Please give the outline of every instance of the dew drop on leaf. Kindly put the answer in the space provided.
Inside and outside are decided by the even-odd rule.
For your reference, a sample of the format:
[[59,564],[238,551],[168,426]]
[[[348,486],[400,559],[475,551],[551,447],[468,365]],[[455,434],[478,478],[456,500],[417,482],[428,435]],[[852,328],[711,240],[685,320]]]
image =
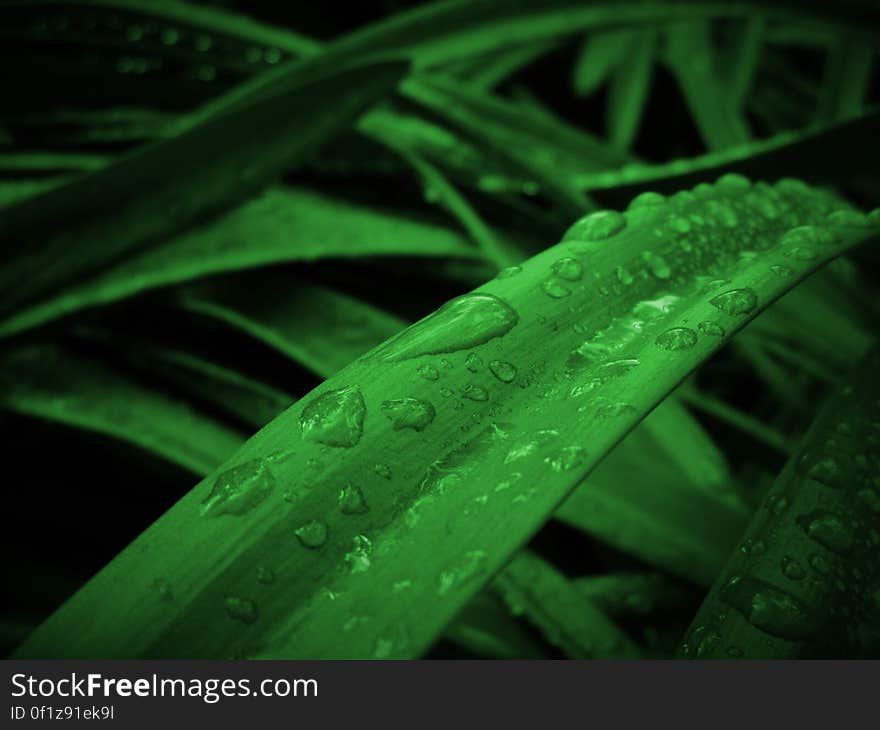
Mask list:
[[429,426],[434,420],[436,413],[433,405],[425,400],[409,397],[390,400],[382,402],[382,412],[391,422],[394,430],[411,429],[420,432]]
[[300,417],[300,421],[303,437],[315,442],[334,447],[352,447],[358,443],[362,435],[366,407],[361,392],[357,386],[348,386],[340,389],[330,390],[318,396],[305,406]]
[[541,288],[545,294],[555,299],[560,299],[570,295],[571,291],[563,282],[556,278],[551,278],[544,281]]
[[404,360],[422,355],[448,353],[471,348],[507,334],[519,322],[519,316],[506,302],[494,295],[483,292],[475,292],[455,298],[443,305],[439,309],[403,331],[378,350],[377,355],[383,360],[390,362]]
[[642,255],[643,260],[645,261],[652,275],[661,280],[666,280],[670,278],[672,274],[671,268],[665,258],[660,255],[646,250]]
[[420,366],[417,370],[418,374],[424,379],[428,381],[437,381],[440,376],[439,370],[435,366],[426,363]]
[[724,337],[726,333],[725,329],[717,322],[707,321],[703,321],[698,324],[698,330],[703,334],[715,337]]
[[656,338],[655,344],[665,350],[674,351],[686,350],[694,346],[697,342],[697,334],[694,330],[684,327],[676,327],[665,331]]
[[581,241],[585,242],[606,240],[617,234],[626,227],[626,219],[621,213],[611,210],[602,210],[593,212],[576,221],[566,232],[563,237],[562,241]]
[[504,383],[511,383],[516,377],[517,373],[517,369],[515,365],[509,362],[501,360],[492,360],[489,364],[489,368],[493,375],[500,381]]
[[577,259],[570,257],[565,257],[554,262],[551,268],[556,277],[569,281],[579,281],[583,275],[583,266]]
[[481,357],[475,353],[471,352],[467,357],[465,363],[467,370],[473,373],[477,373],[483,366],[483,361]]
[[476,401],[487,401],[489,397],[487,390],[481,386],[475,385],[467,385],[462,391],[462,397],[469,400]]
[[226,611],[230,618],[249,625],[255,622],[258,617],[258,612],[256,604],[250,599],[229,596],[224,599],[224,606]]
[[374,470],[377,475],[389,481],[392,477],[392,472],[391,468],[386,464],[382,463],[378,463],[374,466]]
[[819,510],[798,518],[798,522],[805,531],[809,537],[833,552],[845,556],[852,550],[855,541],[852,532],[838,515],[824,511]]
[[631,211],[662,205],[666,202],[665,196],[657,192],[651,191],[647,191],[635,196],[626,208]]
[[345,562],[349,564],[351,573],[360,573],[365,572],[371,567],[371,560],[370,555],[372,551],[372,542],[364,535],[356,535],[353,539],[353,547],[344,557]]
[[500,270],[496,276],[496,278],[501,280],[505,279],[510,278],[518,274],[522,271],[522,267],[517,265],[513,266],[506,267]]
[[794,558],[790,556],[783,556],[781,563],[781,568],[784,576],[792,580],[801,580],[806,576],[806,572],[799,562]]
[[622,266],[618,266],[616,269],[616,276],[619,282],[624,285],[630,285],[634,280],[634,278],[630,272],[626,268]]
[[260,459],[254,459],[219,474],[210,493],[203,501],[201,507],[201,516],[233,515],[243,515],[265,500],[275,486],[275,479],[265,462]]
[[566,472],[576,468],[582,464],[586,452],[582,447],[576,446],[568,446],[545,458],[545,462],[556,472]]
[[328,535],[328,529],[326,524],[321,520],[311,520],[297,528],[294,533],[303,546],[312,549],[316,549],[322,547],[326,542]]
[[843,209],[834,211],[827,216],[826,220],[828,224],[834,226],[858,228],[869,228],[875,225],[871,220],[869,216],[859,211],[852,209]]
[[757,307],[757,296],[751,288],[738,288],[720,294],[710,300],[710,304],[728,315],[734,316],[751,313]]
[[338,501],[338,505],[341,512],[346,515],[361,514],[367,512],[369,508],[361,488],[354,484],[348,483],[344,488],[340,490]]

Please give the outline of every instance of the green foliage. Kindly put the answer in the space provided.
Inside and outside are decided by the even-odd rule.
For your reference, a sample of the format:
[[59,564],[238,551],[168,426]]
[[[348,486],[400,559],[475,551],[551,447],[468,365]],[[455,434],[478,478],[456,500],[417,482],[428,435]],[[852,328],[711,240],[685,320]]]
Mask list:
[[[7,2],[0,9],[8,51],[26,76],[0,115],[0,284],[0,404],[4,434],[31,467],[11,502],[22,526],[8,532],[10,550],[41,544],[41,561],[5,576],[18,595],[1,617],[6,649],[27,657],[415,658],[425,656],[618,658],[878,656],[878,501],[876,354],[856,365],[875,344],[878,210],[877,149],[877,9],[863,0],[599,2],[436,2],[374,18],[322,16],[311,7],[285,7],[269,22],[249,3]],[[93,546],[64,525],[101,515]],[[47,534],[83,546],[75,566]]]

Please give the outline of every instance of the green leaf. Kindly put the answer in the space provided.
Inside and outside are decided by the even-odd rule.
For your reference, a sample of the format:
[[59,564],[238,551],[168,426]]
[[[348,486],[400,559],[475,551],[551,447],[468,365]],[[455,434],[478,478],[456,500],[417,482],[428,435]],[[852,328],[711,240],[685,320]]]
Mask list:
[[636,658],[640,653],[632,640],[595,606],[589,602],[571,581],[557,571],[548,563],[530,551],[520,551],[495,580],[496,589],[504,598],[515,615],[522,614],[538,627],[549,641],[560,648],[570,659]]
[[654,50],[656,34],[653,30],[635,32],[629,40],[626,59],[619,65],[613,73],[607,111],[607,124],[612,142],[617,149],[629,149],[636,137],[648,97],[654,62]]
[[[0,240],[9,257],[0,277],[3,287],[2,308],[5,312],[53,292],[58,288],[186,226],[196,219],[251,196],[305,152],[351,121],[352,117],[391,89],[406,69],[400,62],[330,70],[320,61],[299,65],[233,91],[209,112],[201,111],[195,119],[183,119],[175,136],[138,149],[106,167],[83,176],[67,184],[5,207],[0,218]],[[65,222],[62,234],[56,231],[60,221]]]
[[210,472],[241,445],[245,436],[212,421],[183,402],[146,387],[103,364],[99,361],[53,345],[31,345],[5,352],[0,362],[0,377],[2,384],[0,403],[6,410],[104,434],[130,443],[200,475]]
[[691,626],[680,652],[692,658],[783,658],[876,657],[880,642],[877,620],[876,577],[880,562],[880,493],[877,480],[880,458],[876,429],[880,419],[880,382],[876,376],[880,357],[875,349],[855,367],[847,383],[829,399],[795,454],[791,457],[744,535],[743,550],[734,552]]
[[[732,481],[720,452],[682,405],[675,400],[667,398],[606,457],[590,476],[557,510],[555,517],[615,547],[686,580],[710,586],[746,524],[748,511],[731,488]],[[613,416],[626,419],[627,413]]]
[[257,286],[247,280],[209,285],[181,295],[181,303],[188,310],[217,319],[276,349],[321,377],[328,377],[405,327],[405,322],[366,303],[337,291],[285,274],[268,275],[263,273]]
[[592,32],[583,43],[572,71],[572,84],[574,93],[579,96],[587,96],[607,82],[615,70],[626,61],[634,39],[639,34],[635,31],[623,29]]
[[60,292],[40,303],[17,312],[0,323],[0,335],[8,336],[84,309],[112,303],[154,289],[223,273],[294,261],[310,262],[330,258],[349,258],[369,256],[417,256],[477,258],[476,252],[455,232],[432,224],[415,221],[395,213],[378,211],[308,190],[289,187],[269,190],[259,197],[197,228],[192,229]]
[[[19,656],[92,656],[413,657],[421,654],[468,601],[510,558],[638,420],[758,312],[822,264],[878,232],[871,220],[852,211],[825,218],[838,205],[832,196],[789,181],[773,187],[730,176],[667,200],[648,195],[634,201],[625,215],[606,212],[577,223],[563,242],[524,262],[522,269],[449,304],[344,368],[251,438],[233,458],[179,501],[31,635]],[[157,600],[153,587],[160,576],[171,588],[177,604]],[[278,576],[273,586],[262,586],[254,576],[261,565]],[[631,415],[616,420],[597,417],[608,403]],[[781,279],[769,267],[788,261],[794,275]],[[428,365],[438,368],[438,380],[421,377],[418,369]]]

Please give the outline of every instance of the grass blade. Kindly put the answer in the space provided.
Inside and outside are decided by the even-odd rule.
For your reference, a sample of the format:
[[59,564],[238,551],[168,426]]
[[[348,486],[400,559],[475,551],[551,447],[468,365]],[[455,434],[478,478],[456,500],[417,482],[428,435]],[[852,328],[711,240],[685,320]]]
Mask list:
[[876,583],[880,559],[880,493],[876,479],[880,463],[877,430],[880,414],[880,381],[875,377],[880,359],[875,349],[858,364],[846,385],[832,396],[774,485],[743,537],[744,550],[734,552],[694,621],[680,651],[684,656],[695,658],[745,658],[876,657],[880,642],[876,621]]
[[[876,233],[875,224],[852,211],[825,218],[838,204],[832,196],[789,181],[770,187],[728,177],[667,200],[652,195],[634,200],[626,214],[606,212],[577,223],[563,242],[526,261],[521,269],[455,301],[349,365],[251,438],[225,466],[195,487],[32,634],[19,656],[102,656],[403,657],[418,656],[638,420],[750,319],[821,264]],[[637,417],[617,422],[593,417],[608,402],[630,405]],[[156,599],[152,587],[159,576],[170,585],[178,601],[173,607]],[[451,366],[436,381],[420,378],[417,368],[446,360]],[[269,587],[254,578],[259,566],[270,567],[279,580]],[[792,277],[780,278],[769,268],[782,260],[792,267]],[[697,325],[714,322],[707,335]]]

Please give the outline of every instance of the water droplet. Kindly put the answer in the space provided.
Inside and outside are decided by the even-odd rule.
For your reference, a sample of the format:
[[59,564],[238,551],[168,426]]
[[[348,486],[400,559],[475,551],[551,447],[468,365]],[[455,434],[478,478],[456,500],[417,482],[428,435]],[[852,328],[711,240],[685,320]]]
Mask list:
[[804,604],[793,596],[763,581],[748,577],[736,576],[730,580],[722,590],[722,599],[742,614],[755,627],[773,636],[792,641],[802,640],[815,634],[822,622],[808,611]]
[[339,493],[338,501],[338,505],[341,512],[346,515],[361,514],[367,512],[369,508],[361,488],[349,482]]
[[180,34],[178,30],[174,28],[165,28],[161,34],[161,40],[163,44],[171,46],[176,44],[180,39]]
[[173,601],[173,595],[170,584],[166,579],[160,577],[154,580],[152,585],[160,600],[165,602],[169,602]]
[[660,255],[646,250],[641,256],[646,263],[651,273],[657,278],[662,280],[666,280],[670,278],[672,274],[671,268],[666,260]]
[[869,228],[874,227],[874,223],[870,219],[869,215],[853,209],[843,209],[832,212],[828,215],[826,220],[829,225],[837,226],[859,228]]
[[793,270],[789,267],[782,265],[775,264],[777,265],[771,265],[770,270],[775,274],[781,277],[788,277],[793,274]]
[[258,617],[258,612],[256,604],[252,600],[231,596],[224,598],[224,606],[229,617],[233,619],[249,625],[255,622]]
[[560,299],[571,295],[571,291],[560,279],[552,278],[544,281],[542,285],[542,289],[549,297],[556,299]]
[[626,225],[626,219],[621,213],[611,210],[603,210],[593,212],[581,218],[570,227],[563,236],[563,241],[599,241],[609,239],[624,229]]
[[673,351],[678,351],[688,349],[692,347],[697,343],[698,337],[696,332],[690,328],[682,327],[676,327],[668,330],[659,335],[655,341],[656,345],[666,350]]
[[517,372],[516,366],[509,362],[501,360],[492,360],[489,364],[489,368],[493,375],[499,380],[504,383],[510,383],[516,378]]
[[558,278],[570,281],[579,281],[583,275],[583,266],[577,259],[570,257],[566,257],[558,260],[552,265],[552,271]]
[[437,381],[440,376],[439,370],[434,366],[430,364],[422,364],[417,370],[418,374],[427,381]]
[[609,418],[615,418],[623,416],[635,415],[638,411],[635,407],[625,402],[616,402],[603,405],[598,409],[596,414],[598,418],[606,419]]
[[573,470],[581,465],[586,452],[582,447],[576,446],[564,447],[554,454],[545,458],[545,462],[556,472],[565,472]]
[[813,554],[808,560],[811,567],[819,574],[825,576],[829,574],[831,568],[828,560],[823,555]]
[[517,265],[513,266],[506,267],[500,270],[496,276],[496,278],[501,280],[505,279],[510,278],[518,274],[522,271],[522,267]]
[[409,397],[384,401],[382,405],[382,412],[392,423],[394,430],[411,429],[419,432],[423,430],[433,422],[436,412],[432,404],[425,400]]
[[721,325],[716,322],[710,321],[703,321],[698,324],[698,330],[703,334],[715,337],[724,337],[726,333],[725,329]]
[[834,242],[834,238],[828,230],[819,226],[806,225],[796,227],[787,231],[780,239],[780,246],[787,248],[806,247],[804,248],[821,247],[826,246]]
[[760,555],[766,552],[766,544],[763,540],[750,538],[745,541],[741,547],[742,552],[748,555]]
[[436,311],[403,331],[378,350],[377,355],[386,361],[397,361],[429,354],[448,353],[471,348],[507,334],[519,322],[519,316],[508,304],[498,297],[484,292],[474,292],[451,300]]
[[370,555],[372,551],[372,542],[364,535],[356,535],[353,539],[353,547],[344,557],[345,562],[349,564],[351,573],[358,573],[365,572],[370,568],[371,564]]
[[626,208],[631,211],[661,205],[666,202],[665,196],[659,193],[652,191],[646,191],[634,197]]
[[466,358],[465,365],[468,370],[473,373],[477,373],[483,366],[483,361],[481,357],[475,353],[471,352]]
[[828,549],[840,555],[847,555],[853,548],[855,541],[852,533],[839,516],[829,512],[819,510],[798,518],[798,522],[811,538]]
[[688,636],[687,641],[682,645],[683,652],[686,657],[695,659],[709,656],[721,640],[721,635],[718,627],[713,624],[703,624],[693,629]]
[[390,467],[386,464],[382,463],[378,463],[374,466],[374,470],[377,475],[389,481],[392,477],[392,471]]
[[530,434],[522,436],[515,442],[506,455],[504,463],[508,464],[533,455],[538,452],[541,448],[559,437],[559,432],[555,430],[540,430],[534,434]]
[[487,390],[481,386],[471,384],[465,387],[462,391],[462,397],[469,400],[476,401],[487,401],[489,397]]
[[802,580],[806,575],[806,571],[795,558],[788,556],[783,556],[781,563],[782,572],[785,577],[794,580]]
[[790,249],[785,252],[785,256],[800,261],[811,261],[817,258],[818,254],[814,249],[803,246]]
[[340,389],[330,390],[318,396],[305,406],[300,417],[300,421],[303,437],[315,442],[334,447],[352,447],[358,443],[362,435],[366,408],[361,392],[357,386],[348,386]]
[[869,488],[863,488],[858,491],[857,495],[874,514],[880,515],[880,494]]
[[732,316],[747,314],[751,313],[757,306],[757,297],[754,291],[750,288],[738,288],[723,293],[710,300],[710,304],[725,313]]
[[312,520],[302,525],[295,530],[294,533],[304,547],[315,549],[322,547],[326,542],[328,534],[327,524],[320,520]]
[[719,177],[716,183],[717,187],[722,191],[737,192],[737,193],[747,191],[751,186],[751,181],[746,177],[737,173],[725,173]]
[[682,234],[686,234],[690,232],[692,228],[690,221],[684,217],[675,215],[669,218],[668,223],[670,229],[676,233]]
[[275,479],[265,462],[260,459],[254,459],[219,474],[210,493],[203,501],[201,507],[201,516],[233,515],[243,515],[265,500],[275,485]]

